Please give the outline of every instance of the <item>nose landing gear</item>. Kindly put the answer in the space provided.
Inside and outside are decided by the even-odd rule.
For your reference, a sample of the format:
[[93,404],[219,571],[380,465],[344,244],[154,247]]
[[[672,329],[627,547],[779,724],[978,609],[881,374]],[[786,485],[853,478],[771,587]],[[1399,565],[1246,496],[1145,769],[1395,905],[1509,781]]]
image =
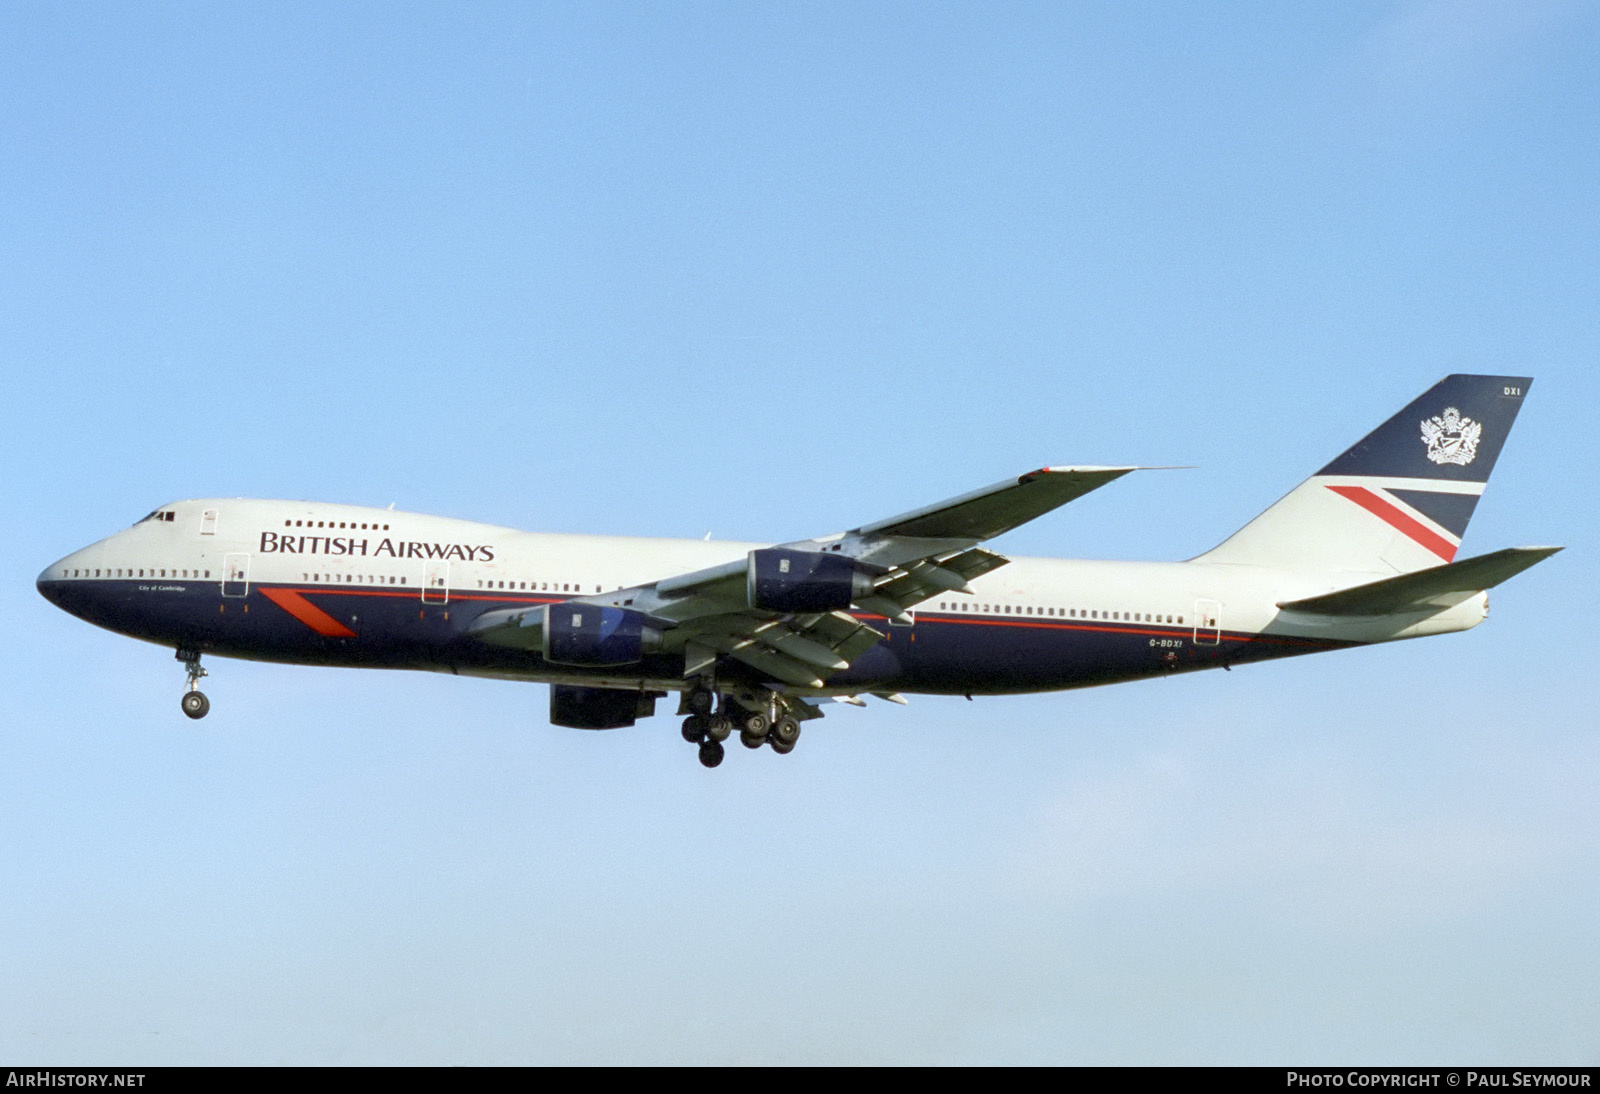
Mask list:
[[201,679],[209,674],[200,664],[200,653],[196,650],[179,648],[175,655],[176,659],[184,663],[186,668],[186,689],[181,701],[181,707],[185,715],[192,719],[204,718],[209,711],[209,699],[197,688]]

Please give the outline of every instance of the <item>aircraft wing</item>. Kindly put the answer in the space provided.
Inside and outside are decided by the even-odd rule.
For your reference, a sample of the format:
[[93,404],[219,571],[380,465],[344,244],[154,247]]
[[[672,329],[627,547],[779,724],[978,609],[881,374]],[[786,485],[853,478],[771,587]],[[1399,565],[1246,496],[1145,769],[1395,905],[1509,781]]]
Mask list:
[[1078,466],[1074,467],[1046,467],[943,502],[860,527],[854,534],[875,534],[914,537],[970,537],[977,541],[993,538],[1137,469],[1133,467]]
[[[661,632],[661,651],[684,653],[684,676],[696,675],[725,654],[784,684],[820,688],[829,674],[841,670],[884,637],[882,632],[856,618],[852,610],[907,623],[909,607],[947,591],[969,591],[968,582],[1010,561],[977,544],[1036,518],[1135,469],[1131,467],[1059,467],[1040,469],[940,503],[834,535],[762,549],[720,565],[638,586],[580,598],[576,601],[640,614]],[[481,616],[471,629],[483,642],[531,649],[542,647],[543,609],[504,609]]]

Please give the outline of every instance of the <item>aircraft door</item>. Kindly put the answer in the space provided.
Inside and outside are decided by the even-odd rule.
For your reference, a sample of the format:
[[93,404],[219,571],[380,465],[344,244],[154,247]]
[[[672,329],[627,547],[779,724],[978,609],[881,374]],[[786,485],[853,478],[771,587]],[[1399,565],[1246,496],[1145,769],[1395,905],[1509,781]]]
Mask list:
[[248,592],[249,553],[227,553],[224,558],[222,588],[222,596],[227,597],[244,598]]
[[1220,622],[1222,606],[1218,601],[1207,599],[1197,599],[1195,607],[1195,618],[1193,643],[1198,646],[1214,646],[1220,643]]
[[426,603],[447,603],[449,594],[448,578],[450,565],[448,560],[433,559],[425,561],[423,585],[420,598]]

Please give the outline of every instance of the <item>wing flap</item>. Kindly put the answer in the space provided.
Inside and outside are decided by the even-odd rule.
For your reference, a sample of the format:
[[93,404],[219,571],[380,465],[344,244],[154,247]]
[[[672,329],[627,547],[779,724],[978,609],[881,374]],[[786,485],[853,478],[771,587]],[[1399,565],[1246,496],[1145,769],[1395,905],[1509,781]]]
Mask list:
[[815,638],[825,644],[847,662],[851,661],[886,637],[883,633],[843,612],[801,617],[794,622],[802,633]]
[[1511,548],[1310,598],[1279,603],[1277,607],[1292,611],[1335,616],[1375,616],[1444,608],[1501,583],[1560,551],[1562,547]]
[[941,592],[949,590],[967,592],[971,590],[947,583],[940,572],[957,576],[964,583],[1007,564],[1009,560],[996,553],[979,547],[959,552],[950,552],[922,564],[916,564],[897,570],[886,576],[876,590],[877,595],[887,599],[902,608],[909,607]]
[[699,640],[758,670],[786,683],[803,687],[821,687],[823,682],[817,675],[816,669],[762,643],[758,638],[731,634],[703,634]]

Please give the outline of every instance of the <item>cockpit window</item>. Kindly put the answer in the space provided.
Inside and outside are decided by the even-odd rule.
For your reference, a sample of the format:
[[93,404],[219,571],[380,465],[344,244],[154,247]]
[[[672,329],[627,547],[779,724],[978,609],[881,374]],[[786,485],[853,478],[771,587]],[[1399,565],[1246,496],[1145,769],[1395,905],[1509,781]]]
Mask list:
[[167,521],[170,522],[175,520],[175,511],[159,509],[148,514],[135,523],[137,524],[153,520]]

